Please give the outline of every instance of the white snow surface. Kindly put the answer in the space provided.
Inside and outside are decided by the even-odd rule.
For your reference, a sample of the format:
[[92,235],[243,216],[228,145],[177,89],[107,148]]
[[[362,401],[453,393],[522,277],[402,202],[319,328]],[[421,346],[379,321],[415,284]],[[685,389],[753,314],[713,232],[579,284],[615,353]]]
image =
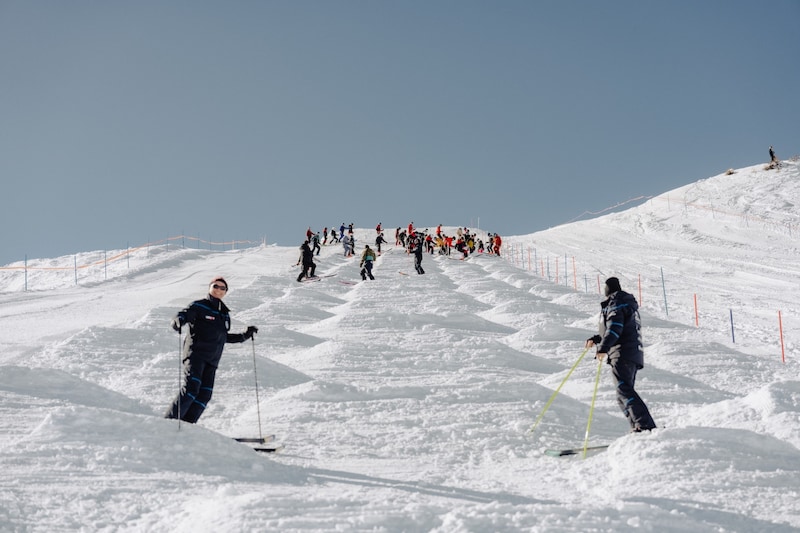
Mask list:
[[[344,259],[340,246],[323,247],[317,271],[336,275],[311,283],[296,283],[298,248],[271,246],[224,252],[157,246],[105,265],[103,251],[28,262],[27,286],[20,262],[0,269],[0,448],[0,532],[119,531],[168,532],[315,531],[438,532],[795,531],[800,529],[800,282],[800,166],[788,160],[778,171],[756,166],[698,181],[625,211],[522,236],[505,236],[503,258],[477,254],[466,260],[425,255],[425,276],[414,273],[412,258],[391,244],[375,264],[375,281],[360,282],[357,258]],[[179,335],[168,326],[177,311],[204,294],[211,278],[224,275],[231,289],[225,300],[233,312],[235,333],[252,324],[261,328],[254,343],[226,345],[210,405],[196,426],[162,418],[179,387]],[[636,384],[660,428],[648,434],[631,434],[616,402],[609,371],[587,355],[576,367],[534,432],[528,431],[596,331],[599,308],[598,282],[613,274],[641,301],[646,363]],[[598,369],[602,372],[589,433],[589,445],[611,444],[606,452],[559,458],[544,455],[544,449],[583,446]],[[275,433],[285,450],[263,455],[229,437]],[[358,249],[374,240],[374,229],[357,229]],[[76,272],[72,265],[98,264]]]

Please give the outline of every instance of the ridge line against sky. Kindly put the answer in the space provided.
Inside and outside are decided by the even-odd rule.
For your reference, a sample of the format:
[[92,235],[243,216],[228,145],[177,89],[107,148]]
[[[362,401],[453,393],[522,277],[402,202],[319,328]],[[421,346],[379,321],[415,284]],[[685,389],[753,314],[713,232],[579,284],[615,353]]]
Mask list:
[[213,241],[266,239],[286,246],[300,242],[306,229],[353,223],[358,227],[440,223],[471,226],[503,234],[526,234],[552,227],[637,196],[652,196],[725,171],[767,161],[770,144],[784,160],[800,153],[800,135],[797,131],[800,41],[795,37],[800,3],[788,0],[759,4],[738,0],[657,4],[626,1],[603,4],[582,0],[558,3],[504,2],[210,2],[64,3],[49,1],[0,3],[0,69],[4,71],[0,168],[8,200],[0,218],[2,233],[1,265],[31,257],[52,257],[93,249],[116,249],[181,233]]

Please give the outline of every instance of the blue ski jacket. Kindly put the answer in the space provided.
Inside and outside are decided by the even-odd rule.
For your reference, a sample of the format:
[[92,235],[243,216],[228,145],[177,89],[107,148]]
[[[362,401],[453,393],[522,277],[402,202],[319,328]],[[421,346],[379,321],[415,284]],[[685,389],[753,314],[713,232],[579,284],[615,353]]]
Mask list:
[[195,301],[176,315],[181,325],[189,324],[190,331],[184,340],[183,351],[184,360],[189,358],[202,360],[216,368],[219,364],[225,343],[240,343],[246,340],[244,334],[236,334],[228,333],[231,325],[229,308],[220,300],[209,295],[204,299]]
[[608,353],[608,363],[618,359],[624,359],[635,363],[639,368],[643,368],[644,364],[643,344],[641,333],[641,322],[637,302],[634,296],[621,290],[612,294],[602,303],[599,324],[599,338],[597,353]]

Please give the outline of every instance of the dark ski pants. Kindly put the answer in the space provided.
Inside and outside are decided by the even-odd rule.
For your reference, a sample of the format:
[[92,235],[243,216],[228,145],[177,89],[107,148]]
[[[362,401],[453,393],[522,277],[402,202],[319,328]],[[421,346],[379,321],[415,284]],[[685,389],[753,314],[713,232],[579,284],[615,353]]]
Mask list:
[[421,254],[417,255],[415,253],[415,269],[418,274],[423,274],[425,273],[421,265],[422,261],[422,256]]
[[361,270],[360,273],[362,277],[362,280],[366,280],[367,276],[372,280],[375,279],[372,273],[373,263],[372,261],[365,261],[364,266]]
[[[184,386],[166,414],[166,418],[178,418],[189,423],[196,423],[205,409],[212,396],[217,367],[202,360],[198,360],[190,358],[184,359]],[[177,412],[180,405],[180,413]]]
[[657,427],[647,407],[634,388],[636,375],[638,368],[637,364],[623,359],[617,359],[610,362],[613,377],[615,381],[616,389],[617,401],[623,413],[628,419],[632,429],[648,430]]
[[302,270],[300,274],[297,279],[298,283],[300,281],[305,277],[314,277],[315,274],[316,264],[312,262],[312,263],[308,264],[304,263],[302,267]]

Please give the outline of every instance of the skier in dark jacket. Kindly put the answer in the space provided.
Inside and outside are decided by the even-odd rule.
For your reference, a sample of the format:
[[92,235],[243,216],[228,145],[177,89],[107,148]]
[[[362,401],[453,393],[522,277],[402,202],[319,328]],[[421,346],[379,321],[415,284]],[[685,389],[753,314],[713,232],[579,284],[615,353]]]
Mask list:
[[421,235],[414,233],[413,236],[409,236],[410,249],[409,251],[414,254],[415,258],[415,264],[414,262],[415,269],[418,274],[424,274],[425,272],[421,265],[423,256],[423,240]]
[[180,391],[166,414],[166,418],[177,418],[190,423],[196,423],[211,399],[216,371],[219,364],[225,343],[241,343],[250,338],[259,330],[254,326],[249,326],[244,333],[235,334],[229,333],[230,323],[229,308],[221,301],[227,291],[227,282],[219,276],[211,282],[208,296],[204,299],[195,301],[176,315],[171,324],[174,330],[180,332],[183,325],[189,324],[189,333],[184,340],[182,353],[184,369],[184,381]]
[[599,333],[586,341],[586,348],[597,346],[596,358],[600,361],[606,360],[611,367],[619,406],[629,421],[633,432],[648,431],[657,427],[647,407],[634,388],[637,371],[644,367],[643,345],[641,334],[641,324],[637,301],[633,295],[621,290],[619,279],[613,276],[605,281],[604,291],[607,298],[601,304],[601,311],[599,325]]
[[381,232],[376,238],[375,244],[376,244],[378,256],[379,255],[381,254],[381,245],[384,244],[388,244],[388,243],[384,238],[384,234]]
[[314,255],[308,241],[306,241],[300,246],[301,254],[296,265],[302,264],[302,270],[296,281],[300,282],[303,277],[311,278],[315,277],[315,273],[316,265],[313,260]]

